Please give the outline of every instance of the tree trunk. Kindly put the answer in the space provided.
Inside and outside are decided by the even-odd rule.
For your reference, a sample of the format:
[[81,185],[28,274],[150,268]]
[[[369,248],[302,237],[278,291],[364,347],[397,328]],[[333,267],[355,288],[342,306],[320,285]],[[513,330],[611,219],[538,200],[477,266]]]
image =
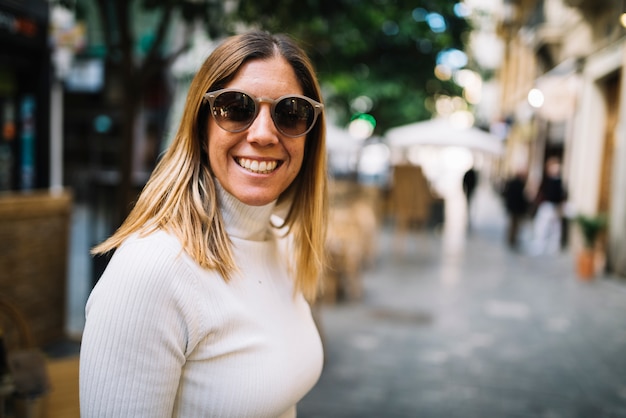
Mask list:
[[[124,0],[97,0],[109,54],[108,59],[117,73],[124,89],[124,98],[120,104],[122,111],[119,165],[119,183],[117,201],[117,206],[113,215],[113,229],[117,229],[128,215],[137,196],[137,190],[133,180],[133,166],[135,146],[135,135],[144,95],[148,81],[153,74],[159,72],[170,60],[161,58],[161,49],[172,18],[172,13],[177,3],[173,1],[164,1],[160,19],[155,28],[155,37],[142,62],[138,63],[134,54],[135,39],[132,29],[132,21],[131,2]],[[183,47],[169,58],[173,59],[187,47]]]
[[119,167],[120,179],[118,191],[118,198],[117,215],[115,221],[114,229],[117,229],[131,211],[137,196],[133,179],[133,165],[135,149],[135,132],[141,104],[141,92],[127,85],[127,98],[123,101],[122,108],[121,146],[120,151]]

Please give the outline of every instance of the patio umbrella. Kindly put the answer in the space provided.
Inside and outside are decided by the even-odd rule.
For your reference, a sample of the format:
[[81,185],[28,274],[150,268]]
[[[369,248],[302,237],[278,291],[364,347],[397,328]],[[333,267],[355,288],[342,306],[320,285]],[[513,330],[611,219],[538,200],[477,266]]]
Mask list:
[[435,119],[413,123],[393,128],[387,131],[386,137],[391,148],[396,149],[408,148],[414,145],[459,146],[496,155],[501,155],[504,151],[504,146],[502,141],[499,137],[475,127],[465,128],[459,128],[455,126],[446,118],[437,118]]

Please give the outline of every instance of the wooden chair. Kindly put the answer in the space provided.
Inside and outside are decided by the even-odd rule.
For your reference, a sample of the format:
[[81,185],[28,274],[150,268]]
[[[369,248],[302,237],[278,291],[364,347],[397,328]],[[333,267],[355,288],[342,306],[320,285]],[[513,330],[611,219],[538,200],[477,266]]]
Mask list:
[[0,297],[0,328],[5,350],[5,358],[0,360],[8,366],[7,374],[2,377],[2,388],[0,396],[0,418],[7,416],[18,418],[36,418],[41,417],[43,412],[42,399],[48,392],[50,388],[50,382],[48,377],[46,360],[43,353],[37,347],[29,325],[21,311],[4,297]]

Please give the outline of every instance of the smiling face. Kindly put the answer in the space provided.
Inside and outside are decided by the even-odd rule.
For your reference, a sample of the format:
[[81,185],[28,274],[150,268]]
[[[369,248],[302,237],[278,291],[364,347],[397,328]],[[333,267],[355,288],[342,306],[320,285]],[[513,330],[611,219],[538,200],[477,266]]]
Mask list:
[[[284,136],[276,128],[270,114],[270,104],[262,103],[258,114],[251,126],[242,132],[232,133],[224,130],[217,125],[213,117],[209,117],[208,128],[208,148],[209,160],[213,173],[224,189],[243,203],[254,206],[265,205],[275,200],[284,192],[297,176],[303,163],[306,136],[294,138]],[[304,93],[290,64],[279,55],[263,60],[253,60],[246,63],[241,67],[234,78],[224,87],[242,90],[258,97],[274,99],[286,95]]]

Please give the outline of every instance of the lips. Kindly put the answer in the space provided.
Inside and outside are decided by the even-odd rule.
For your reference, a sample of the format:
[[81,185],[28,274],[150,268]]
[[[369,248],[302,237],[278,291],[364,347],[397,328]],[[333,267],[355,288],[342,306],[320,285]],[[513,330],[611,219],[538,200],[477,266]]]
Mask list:
[[261,161],[245,158],[238,157],[235,160],[240,166],[250,172],[260,174],[268,174],[274,171],[278,166],[278,161],[274,160],[270,161]]

